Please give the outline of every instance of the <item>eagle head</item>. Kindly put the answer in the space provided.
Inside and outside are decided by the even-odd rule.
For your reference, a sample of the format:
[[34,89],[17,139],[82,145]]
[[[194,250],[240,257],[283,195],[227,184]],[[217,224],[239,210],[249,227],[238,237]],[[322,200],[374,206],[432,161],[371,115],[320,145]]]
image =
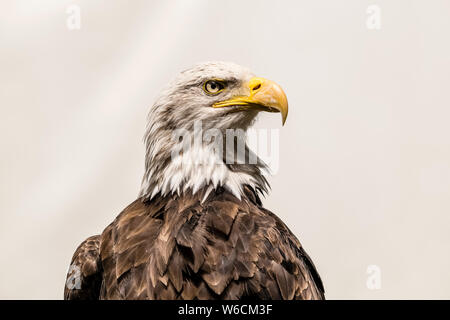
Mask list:
[[[286,95],[280,86],[271,80],[255,76],[249,69],[229,62],[210,62],[197,65],[182,72],[163,90],[150,110],[145,137],[146,147],[146,167],[141,190],[141,196],[146,199],[150,199],[156,195],[179,194],[188,190],[194,193],[202,189],[208,190],[206,194],[218,187],[224,187],[239,197],[245,184],[257,190],[267,191],[267,182],[263,175],[264,164],[258,157],[256,163],[242,163],[238,165],[225,161],[225,155],[230,153],[226,148],[225,138],[219,137],[222,133],[224,137],[229,129],[247,130],[260,111],[275,112],[281,113],[282,123],[285,123],[288,112],[288,104]],[[200,139],[200,143],[191,143],[189,148],[177,153],[173,152],[179,143],[181,138],[173,133],[181,131],[185,134],[181,140],[186,140],[186,133],[190,133],[194,140],[198,133],[195,128],[196,124],[201,125],[202,132],[215,130],[214,139]],[[238,135],[232,138],[244,141],[245,137]],[[251,152],[247,147],[244,142],[246,152]],[[218,157],[217,145],[221,151]]]

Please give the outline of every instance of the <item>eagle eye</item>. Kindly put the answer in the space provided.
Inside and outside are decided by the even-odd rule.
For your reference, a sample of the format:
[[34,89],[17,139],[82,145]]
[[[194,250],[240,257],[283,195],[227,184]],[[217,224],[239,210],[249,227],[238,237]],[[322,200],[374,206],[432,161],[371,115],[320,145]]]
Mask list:
[[214,95],[219,93],[225,89],[225,84],[223,81],[219,80],[209,80],[205,82],[203,87],[204,91],[208,94],[212,94]]

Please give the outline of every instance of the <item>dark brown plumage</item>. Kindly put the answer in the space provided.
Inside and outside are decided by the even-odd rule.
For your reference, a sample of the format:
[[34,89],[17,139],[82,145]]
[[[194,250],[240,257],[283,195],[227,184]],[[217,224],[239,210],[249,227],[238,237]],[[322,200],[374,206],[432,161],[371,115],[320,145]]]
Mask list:
[[76,250],[71,263],[81,270],[81,289],[65,287],[65,299],[253,299],[324,299],[324,288],[315,267],[297,239],[279,218],[263,207],[255,191],[247,187],[241,200],[222,188],[212,192],[202,204],[203,190],[194,194],[172,195],[164,197],[156,197],[149,201],[137,200],[127,207],[100,235],[89,238]]

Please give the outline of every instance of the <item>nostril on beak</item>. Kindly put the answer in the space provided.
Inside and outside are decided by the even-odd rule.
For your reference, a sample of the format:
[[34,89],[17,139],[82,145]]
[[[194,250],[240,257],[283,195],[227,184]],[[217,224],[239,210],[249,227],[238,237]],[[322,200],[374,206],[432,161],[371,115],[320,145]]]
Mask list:
[[259,83],[255,85],[252,89],[252,91],[257,91],[259,88],[260,90],[261,84],[262,83]]

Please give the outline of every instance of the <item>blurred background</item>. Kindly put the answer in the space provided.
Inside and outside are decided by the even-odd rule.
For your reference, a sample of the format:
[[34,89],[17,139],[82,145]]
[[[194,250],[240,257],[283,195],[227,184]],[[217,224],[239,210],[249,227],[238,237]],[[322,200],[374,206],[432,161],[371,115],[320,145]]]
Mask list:
[[88,236],[99,233],[137,196],[144,167],[144,148],[142,140],[147,112],[160,89],[180,71],[198,62],[213,60],[232,61],[251,68],[256,74],[275,80],[283,86],[289,98],[290,112],[286,125],[281,129],[279,116],[262,114],[256,126],[260,128],[280,128],[279,171],[269,179],[273,189],[264,202],[265,206],[281,217],[298,237],[314,261],[323,279],[328,299],[450,299],[450,46],[450,2],[443,0],[420,1],[408,0],[223,1],[29,0],[3,0],[0,4],[0,299],[61,299],[71,257],[77,246]]

